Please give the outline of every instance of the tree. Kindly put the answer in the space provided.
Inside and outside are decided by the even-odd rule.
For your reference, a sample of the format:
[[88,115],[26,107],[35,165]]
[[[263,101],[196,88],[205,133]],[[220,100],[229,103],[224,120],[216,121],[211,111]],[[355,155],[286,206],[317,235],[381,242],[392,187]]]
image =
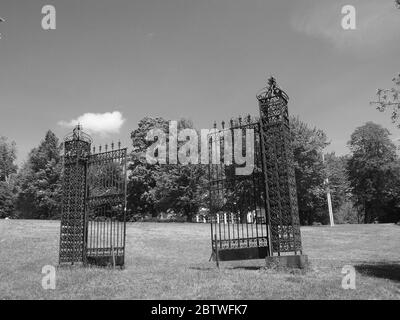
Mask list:
[[145,117],[139,121],[138,128],[131,132],[132,146],[131,159],[129,164],[128,191],[127,201],[129,210],[131,216],[138,215],[144,215],[150,213],[155,213],[155,201],[153,189],[156,187],[156,170],[160,170],[159,164],[151,165],[146,161],[146,150],[152,143],[146,140],[146,135],[151,129],[158,128],[166,132],[168,131],[168,122],[162,118],[155,118]]
[[[152,165],[148,164],[145,158],[146,149],[154,142],[145,141],[146,133],[153,128],[160,128],[168,135],[168,121],[161,118],[145,118],[140,121],[137,129],[133,131],[131,135],[133,146],[133,151],[131,157],[128,193],[128,205],[132,214],[136,213],[143,215],[150,213],[154,216],[169,209],[190,218],[192,214],[196,213],[200,206],[204,206],[209,199],[206,185],[208,177],[206,173],[207,165],[172,165],[168,164],[162,165],[158,164]],[[321,130],[309,126],[297,118],[292,117],[291,124],[299,204],[301,222],[309,224],[318,221],[325,223],[328,219],[324,183],[325,173],[322,158],[322,151],[328,144],[326,134]],[[227,189],[226,200],[227,205],[238,202],[237,197],[243,197],[248,198],[252,190],[244,181],[237,184],[231,193]],[[179,121],[178,129],[192,127],[192,123],[185,121]],[[228,170],[233,168],[227,166],[225,175],[234,174]],[[233,125],[237,125],[240,121],[237,119],[232,119]],[[255,117],[249,121],[258,121]]]
[[359,209],[365,223],[370,223],[376,220],[386,221],[391,214],[392,209],[397,207],[399,202],[398,186],[399,182],[398,177],[399,173],[398,168],[398,161],[396,153],[396,147],[389,137],[390,132],[381,126],[372,122],[367,122],[366,124],[358,128],[354,131],[348,144],[352,154],[348,162],[348,172],[351,189],[355,203]]
[[325,177],[324,172],[324,165],[322,159],[322,151],[328,145],[327,136],[323,131],[315,127],[311,127],[307,124],[303,122],[297,117],[291,117],[290,124],[293,141],[292,147],[293,147],[296,181],[298,197],[299,214],[301,224],[310,224],[317,222],[327,223],[329,217],[327,213],[324,182]]
[[[389,110],[391,110],[391,118],[393,123],[397,123],[400,119],[400,74],[392,80],[394,84],[393,88],[389,89],[378,89],[377,93],[378,101],[372,102],[370,104],[376,105],[377,109],[382,112]],[[398,123],[398,127],[400,128],[400,123]]]
[[329,183],[325,186],[329,189],[331,196],[333,213],[335,222],[340,224],[345,223],[358,223],[358,216],[356,211],[353,206],[352,197],[347,169],[347,165],[349,158],[348,156],[337,156],[334,152],[326,155],[325,158],[325,175]]
[[331,193],[332,199],[332,206],[334,211],[340,207],[345,202],[350,199],[351,193],[346,169],[348,158],[347,156],[338,156],[333,152],[325,155],[325,163],[326,177],[329,182],[329,189]]
[[58,139],[53,132],[49,130],[46,134],[44,139],[37,148],[32,149],[27,161],[23,166],[18,174],[17,185],[19,192],[17,202],[17,207],[20,218],[46,219],[59,217],[61,206],[61,174],[62,168],[60,152],[61,152],[61,147]]
[[0,139],[0,218],[6,218],[4,217],[14,216],[14,209],[15,195],[16,191],[15,189],[13,176],[14,176],[17,170],[17,165],[15,164],[16,156],[16,146],[15,142],[9,143],[7,138],[1,136]]
[[17,172],[17,165],[15,164],[16,156],[16,146],[15,142],[8,143],[7,138],[2,136],[0,136],[0,181],[2,181],[7,182],[12,174]]
[[15,191],[10,184],[3,181],[0,181],[0,218],[13,217],[14,215],[15,209],[14,205],[15,197]]
[[[190,219],[193,214],[197,212],[201,202],[202,188],[204,176],[204,169],[202,165],[191,165],[169,164],[168,151],[167,154],[167,164],[149,164],[146,159],[146,151],[154,142],[145,140],[146,136],[150,129],[159,128],[169,137],[169,121],[162,118],[153,118],[145,117],[138,123],[138,128],[131,133],[133,150],[131,154],[131,161],[129,167],[130,173],[128,187],[128,206],[132,217],[137,214],[143,216],[150,213],[154,217],[161,213],[171,212]],[[178,123],[178,130],[189,128],[193,128],[192,122],[186,119],[181,119]],[[170,140],[167,137],[167,146]],[[179,148],[182,143],[178,143]]]

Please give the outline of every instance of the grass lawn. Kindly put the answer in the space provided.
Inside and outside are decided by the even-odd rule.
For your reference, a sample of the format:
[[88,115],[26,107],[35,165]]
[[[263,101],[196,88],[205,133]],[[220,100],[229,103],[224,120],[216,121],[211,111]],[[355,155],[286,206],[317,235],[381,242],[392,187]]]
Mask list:
[[[59,221],[0,220],[0,299],[400,299],[400,225],[346,225],[333,227],[302,227],[304,253],[309,256],[311,267],[307,272],[267,270],[263,268],[264,260],[237,262],[222,262],[219,271],[214,262],[208,262],[210,255],[209,224],[180,224],[128,223],[127,228],[127,245],[126,268],[114,270],[97,268],[65,267],[57,269],[57,284],[55,290],[44,290],[41,285],[43,265],[58,265]],[[356,269],[356,290],[343,290],[341,284],[343,276],[341,272],[344,265],[353,265]]]

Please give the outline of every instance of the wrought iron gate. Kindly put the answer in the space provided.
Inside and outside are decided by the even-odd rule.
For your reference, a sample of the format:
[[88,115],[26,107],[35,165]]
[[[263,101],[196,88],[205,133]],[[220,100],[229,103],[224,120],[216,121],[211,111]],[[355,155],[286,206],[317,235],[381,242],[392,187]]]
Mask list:
[[[209,147],[210,151],[209,179],[210,187],[209,192],[210,206],[211,239],[214,258],[218,260],[262,259],[267,255],[269,232],[266,213],[266,202],[261,154],[260,123],[250,123],[249,117],[244,124],[240,123],[235,126],[232,121],[230,128],[224,128],[224,122],[222,130],[215,131],[209,135],[210,141]],[[250,175],[237,175],[235,170],[242,166],[225,160],[226,148],[233,148],[230,154],[234,154],[235,130],[240,130],[243,139],[245,135],[245,130],[253,130],[254,134],[254,155],[254,167]],[[215,161],[215,152],[220,153],[219,161]],[[226,138],[231,139],[232,143],[225,143]]]
[[119,142],[117,150],[112,143],[109,151],[107,145],[102,153],[101,146],[98,153],[91,152],[91,138],[81,131],[81,127],[77,126],[72,133],[64,139],[63,192],[59,259],[60,264],[81,262],[87,264],[123,266],[125,261],[126,215],[126,199],[127,149],[121,147]]
[[[243,122],[240,118],[238,124],[231,123],[230,128],[224,128],[224,122],[221,129],[215,129],[209,136],[209,152],[210,156],[209,173],[209,190],[212,254],[215,260],[230,260],[261,259],[267,256],[301,254],[302,250],[296,188],[287,103],[289,98],[276,84],[275,79],[271,78],[268,87],[262,90],[257,96],[259,102],[260,114],[259,121],[251,121],[250,116]],[[232,148],[231,155],[237,138],[241,139],[239,146],[244,144],[244,134],[247,129],[252,129],[254,133],[254,170],[248,175],[235,175],[235,169],[241,166],[224,160],[227,148]],[[243,130],[241,136],[230,134],[231,144],[225,144],[227,130],[232,132],[236,129]]]

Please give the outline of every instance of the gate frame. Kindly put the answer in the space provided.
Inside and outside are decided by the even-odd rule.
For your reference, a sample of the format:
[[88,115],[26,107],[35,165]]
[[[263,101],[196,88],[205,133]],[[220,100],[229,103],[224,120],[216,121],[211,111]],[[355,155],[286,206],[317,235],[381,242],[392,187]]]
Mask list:
[[[222,130],[217,130],[214,123],[214,131],[208,135],[209,151],[209,202],[212,250],[211,259],[218,261],[226,261],[256,259],[263,259],[268,256],[270,233],[268,222],[268,215],[265,191],[262,186],[264,183],[263,171],[264,172],[261,154],[262,143],[261,138],[261,127],[259,122],[252,122],[249,115],[242,124],[242,118],[239,118],[239,124],[235,125],[231,119],[230,128],[225,128],[225,122],[222,122]],[[229,147],[234,155],[234,136],[233,132],[237,129],[250,129],[254,130],[254,149],[259,151],[254,153],[254,168],[251,174],[244,176],[237,176],[234,174],[229,178],[220,178],[218,175],[223,176],[225,175],[229,166],[232,171],[237,168],[233,162],[227,166],[222,159],[225,151],[224,133],[229,131],[232,139],[232,145]],[[221,219],[218,219],[219,212],[226,210],[225,204],[219,206],[218,212],[214,212],[213,197],[215,192],[220,193],[225,197],[225,193],[234,190],[238,183],[249,181],[252,189],[251,192],[252,198],[247,202],[245,197],[241,197],[241,206],[235,206],[235,212],[224,212],[224,214],[233,215],[236,219],[228,219],[228,239],[226,235],[225,223],[221,223]],[[220,164],[212,163],[214,155],[213,150],[214,146],[216,151],[220,153]],[[252,220],[249,224],[248,217],[249,212],[252,214]],[[247,214],[241,219],[245,206]],[[233,228],[232,233],[235,238],[231,238],[230,225]],[[214,179],[216,171],[218,178]],[[221,144],[218,150],[217,143]],[[259,172],[254,172],[257,167]],[[226,242],[228,242],[228,248],[226,248]],[[258,245],[253,245],[255,241]],[[215,229],[220,228],[219,232]],[[232,220],[231,225],[229,220]],[[223,234],[224,239],[221,239]]]
[[[127,185],[127,148],[122,148],[119,141],[118,148],[114,150],[114,143],[111,144],[110,152],[106,144],[104,153],[99,146],[99,151],[97,154],[94,147],[91,153],[91,147],[92,141],[91,137],[82,131],[82,127],[78,124],[71,133],[66,136],[63,143],[64,148],[63,163],[62,196],[62,209],[60,229],[59,256],[59,265],[68,264],[81,263],[85,266],[92,265],[106,266],[108,265],[124,267],[125,262],[126,240]],[[88,180],[88,173],[93,159],[102,155],[105,159],[98,162],[105,167],[108,159],[112,164],[116,160],[120,160],[120,169],[123,173],[120,178],[119,184],[123,184],[123,188],[119,188],[120,192],[113,195],[122,199],[120,204],[123,214],[123,220],[117,222],[123,225],[119,230],[124,233],[121,242],[122,255],[116,257],[113,253],[113,248],[114,238],[110,236],[111,250],[112,253],[110,257],[104,255],[102,260],[88,259],[88,251],[89,223],[90,219],[89,210],[91,197],[89,195],[90,183]],[[73,224],[73,234],[68,233],[71,224]],[[76,237],[81,237],[82,241],[75,241]],[[80,204],[77,209],[76,203],[80,198]],[[67,171],[67,163],[72,167]],[[111,257],[111,263],[106,259]],[[111,226],[113,226],[113,221],[111,218]],[[81,252],[81,254],[73,254],[76,252]],[[79,169],[84,172],[79,174]],[[77,218],[81,221],[76,223]],[[77,227],[79,232],[75,232]],[[98,199],[102,198],[101,194]],[[63,232],[66,228],[67,232]]]
[[[255,254],[255,248],[240,249],[244,252],[238,252],[236,248],[221,249],[222,239],[217,239],[217,233],[213,234],[213,218],[216,222],[212,209],[213,207],[212,186],[213,180],[210,172],[209,174],[210,216],[212,256],[219,266],[219,261],[245,260],[250,259],[265,258],[268,266],[304,268],[308,265],[308,257],[302,253],[301,237],[295,178],[289,121],[288,104],[289,97],[276,83],[272,76],[268,81],[268,86],[261,90],[256,96],[259,103],[260,120],[251,124],[248,116],[248,124],[243,126],[239,117],[239,129],[253,124],[259,126],[260,141],[261,147],[259,151],[261,155],[264,186],[264,201],[268,240],[267,251],[265,255],[259,251],[261,247],[257,244],[258,254]],[[258,156],[254,154],[254,160]],[[256,196],[262,196],[261,192]],[[274,219],[272,219],[272,213],[274,213]],[[221,126],[224,128],[224,121]],[[213,128],[216,129],[216,123]]]

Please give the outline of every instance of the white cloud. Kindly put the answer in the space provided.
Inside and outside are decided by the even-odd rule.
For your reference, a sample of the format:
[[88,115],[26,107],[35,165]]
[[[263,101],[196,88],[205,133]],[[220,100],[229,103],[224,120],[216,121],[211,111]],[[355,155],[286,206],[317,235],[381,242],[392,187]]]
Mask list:
[[[318,1],[308,1],[306,5],[301,9],[296,11],[292,16],[291,23],[294,29],[309,36],[319,38],[329,42],[337,49],[342,50],[349,50],[357,53],[366,52],[369,50],[380,49],[393,44],[398,46],[400,38],[400,10],[396,9],[395,5],[393,0],[370,0],[336,1],[320,0]],[[356,10],[357,30],[344,30],[340,24],[344,15],[341,12],[342,7],[349,4],[353,5]]]
[[80,116],[76,119],[69,121],[61,121],[57,123],[60,125],[66,127],[71,128],[77,125],[77,124],[81,124],[84,130],[90,133],[97,133],[102,135],[106,135],[115,133],[119,133],[120,129],[125,121],[121,112],[117,111],[112,112],[100,113],[86,113]]

